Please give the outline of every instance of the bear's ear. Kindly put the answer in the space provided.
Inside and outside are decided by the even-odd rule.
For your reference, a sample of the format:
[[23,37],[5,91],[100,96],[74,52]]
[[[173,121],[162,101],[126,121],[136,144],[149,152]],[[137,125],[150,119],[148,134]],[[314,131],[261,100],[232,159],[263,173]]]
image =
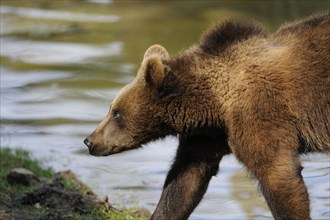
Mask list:
[[163,64],[162,60],[157,57],[153,57],[146,59],[144,62],[145,67],[144,74],[145,81],[150,85],[157,88],[162,84],[164,78],[166,73],[166,69],[164,64]]
[[161,59],[168,59],[169,57],[169,55],[166,49],[160,45],[156,44],[151,46],[146,50],[146,51],[144,55],[144,59],[142,60],[145,60],[151,57],[159,57]]
[[145,66],[144,73],[144,77],[147,83],[152,86],[157,87],[159,87],[163,81],[164,78],[168,68],[164,65],[163,61],[167,59],[169,59],[169,57],[168,53],[165,48],[160,45],[151,45],[147,50],[144,55],[143,64],[141,64]]

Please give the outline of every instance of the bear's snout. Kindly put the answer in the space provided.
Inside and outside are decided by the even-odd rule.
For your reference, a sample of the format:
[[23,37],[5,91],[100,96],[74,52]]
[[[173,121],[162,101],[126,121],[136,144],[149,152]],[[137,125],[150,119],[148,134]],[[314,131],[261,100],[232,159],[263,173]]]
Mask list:
[[86,146],[90,149],[92,146],[93,145],[91,141],[87,138],[85,138],[84,141],[83,141]]
[[93,141],[91,137],[86,137],[83,142],[87,146],[89,150],[89,154],[95,156],[106,156],[110,154],[111,153],[110,148],[108,148],[102,147],[98,145]]
[[94,145],[92,140],[88,137],[86,138],[85,138],[83,142],[84,142],[84,144],[88,147],[90,155],[98,156],[96,155],[98,155],[98,151]]

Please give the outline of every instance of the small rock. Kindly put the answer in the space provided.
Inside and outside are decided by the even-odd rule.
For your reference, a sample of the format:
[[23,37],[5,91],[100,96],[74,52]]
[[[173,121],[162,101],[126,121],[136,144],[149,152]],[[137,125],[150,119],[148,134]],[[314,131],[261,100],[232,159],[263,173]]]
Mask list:
[[14,168],[16,169],[12,169],[7,175],[6,178],[9,184],[20,184],[28,186],[34,183],[40,182],[40,179],[32,172],[31,171],[24,168]]
[[37,203],[36,202],[34,206],[36,207],[34,208],[40,209],[41,207],[40,203],[38,202]]

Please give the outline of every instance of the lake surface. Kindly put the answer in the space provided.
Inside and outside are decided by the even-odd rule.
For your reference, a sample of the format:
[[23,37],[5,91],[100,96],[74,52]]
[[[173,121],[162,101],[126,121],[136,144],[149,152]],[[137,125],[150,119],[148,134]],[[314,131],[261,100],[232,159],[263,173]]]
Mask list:
[[[152,44],[159,43],[166,47],[172,56],[198,41],[202,32],[216,22],[230,17],[242,19],[257,19],[266,30],[274,31],[281,23],[308,15],[316,11],[330,8],[328,1],[226,1],[190,1],[174,2],[154,1],[150,2],[101,0],[79,1],[10,1],[2,0],[0,9],[1,17],[0,47],[1,65],[1,147],[22,148],[30,151],[33,157],[41,161],[46,166],[51,166],[56,170],[71,169],[86,183],[101,196],[107,195],[112,203],[116,206],[137,204],[153,211],[159,199],[165,177],[175,153],[177,140],[173,137],[151,143],[140,149],[112,156],[99,158],[90,156],[82,141],[97,125],[107,113],[109,105],[122,86],[134,79],[145,51]],[[213,178],[202,202],[189,219],[272,219],[271,215],[255,182],[249,178],[242,166],[231,156],[227,156],[221,163],[219,176]],[[303,156],[303,175],[310,194],[313,219],[330,219],[330,162],[329,155]]]

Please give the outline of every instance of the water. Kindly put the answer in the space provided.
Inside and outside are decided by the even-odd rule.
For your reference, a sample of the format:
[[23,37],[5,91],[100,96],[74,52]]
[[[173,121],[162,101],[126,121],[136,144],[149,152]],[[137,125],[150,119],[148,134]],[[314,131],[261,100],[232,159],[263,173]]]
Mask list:
[[[265,3],[261,1],[211,1],[157,2],[143,3],[136,1],[89,0],[91,1],[1,1],[1,39],[0,43],[1,67],[1,146],[26,149],[46,166],[51,166],[56,170],[71,169],[85,182],[101,196],[108,195],[111,202],[115,205],[130,205],[136,203],[153,211],[158,201],[166,174],[176,150],[177,142],[176,138],[169,138],[148,144],[141,149],[102,158],[96,158],[88,155],[86,147],[82,143],[83,138],[89,134],[106,114],[110,103],[122,86],[134,78],[145,50],[152,44],[161,43],[173,55],[197,41],[204,30],[216,21],[231,17],[246,19],[257,18],[265,29],[272,31],[285,21],[305,16],[313,12],[330,6],[327,1],[274,1]],[[231,156],[227,156],[221,163],[221,171],[218,176],[213,178],[204,199],[192,215],[190,219],[272,219],[271,215],[254,181],[250,179],[240,164]],[[330,219],[330,213],[330,163],[328,155],[314,155],[303,158],[303,174],[310,193],[313,219]]]

